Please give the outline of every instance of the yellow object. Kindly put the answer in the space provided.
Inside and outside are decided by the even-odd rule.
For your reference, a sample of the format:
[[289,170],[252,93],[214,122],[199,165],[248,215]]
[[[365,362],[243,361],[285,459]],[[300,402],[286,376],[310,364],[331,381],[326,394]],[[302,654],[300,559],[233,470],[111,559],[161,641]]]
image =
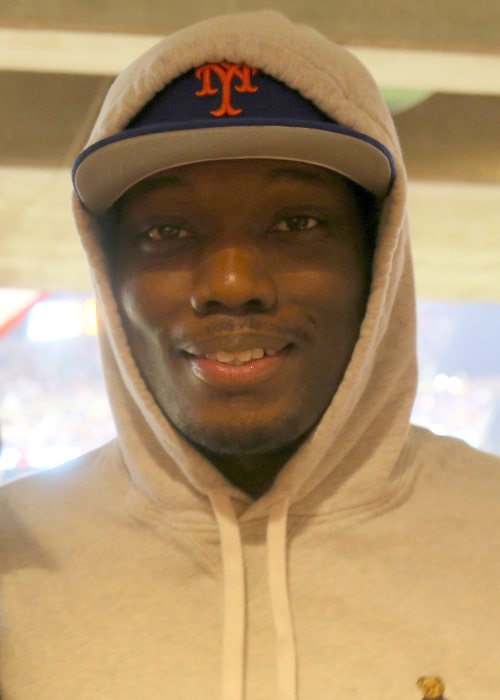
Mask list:
[[420,677],[417,682],[417,686],[424,692],[424,696],[422,700],[434,700],[442,698],[445,688],[444,684],[439,677]]

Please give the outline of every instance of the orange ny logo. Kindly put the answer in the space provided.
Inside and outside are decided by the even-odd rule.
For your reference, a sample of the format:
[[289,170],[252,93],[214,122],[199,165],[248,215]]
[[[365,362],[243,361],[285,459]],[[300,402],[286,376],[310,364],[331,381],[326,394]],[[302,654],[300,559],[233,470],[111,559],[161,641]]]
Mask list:
[[[229,116],[235,116],[241,113],[242,109],[234,108],[231,102],[231,92],[233,87],[238,93],[253,93],[257,92],[259,88],[251,83],[252,76],[256,74],[258,70],[242,64],[233,64],[224,62],[219,64],[213,63],[204,65],[196,70],[195,74],[198,79],[202,81],[202,88],[194,93],[199,97],[216,95],[219,91],[219,87],[214,87],[212,81],[214,75],[218,77],[222,90],[222,95],[221,104],[219,108],[210,112],[214,117]],[[233,79],[238,79],[240,83],[233,83]]]

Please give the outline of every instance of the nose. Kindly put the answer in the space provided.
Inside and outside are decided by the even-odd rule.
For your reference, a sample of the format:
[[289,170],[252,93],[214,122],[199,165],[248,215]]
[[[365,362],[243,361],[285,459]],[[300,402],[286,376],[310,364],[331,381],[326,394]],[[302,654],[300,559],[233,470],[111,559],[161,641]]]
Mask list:
[[211,252],[200,263],[195,273],[191,301],[192,308],[199,314],[227,313],[235,314],[259,313],[271,310],[277,302],[277,292],[273,278],[266,269],[265,263],[257,251],[242,246],[240,247],[225,247]]

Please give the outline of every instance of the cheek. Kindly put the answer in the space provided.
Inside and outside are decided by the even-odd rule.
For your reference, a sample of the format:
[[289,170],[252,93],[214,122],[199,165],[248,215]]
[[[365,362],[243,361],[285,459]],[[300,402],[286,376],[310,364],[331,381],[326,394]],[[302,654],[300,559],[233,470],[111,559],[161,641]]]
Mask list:
[[363,318],[370,285],[370,273],[364,260],[355,250],[347,250],[341,255],[332,257],[326,256],[315,264],[311,260],[309,268],[290,271],[282,276],[281,293],[282,302],[291,301],[316,316],[316,322],[327,327],[344,317],[355,322]]
[[122,317],[127,326],[146,331],[151,331],[164,325],[166,321],[172,317],[180,307],[184,306],[189,298],[188,290],[190,281],[190,275],[186,273],[168,273],[152,270],[134,271],[126,270],[115,281],[114,290]]
[[337,258],[312,271],[302,273],[299,277],[293,275],[297,305],[306,309],[311,323],[314,328],[314,353],[309,371],[314,375],[315,381],[324,386],[327,393],[336,390],[348,365],[359,336],[360,327],[365,314],[371,276],[355,254],[346,254],[340,266]]

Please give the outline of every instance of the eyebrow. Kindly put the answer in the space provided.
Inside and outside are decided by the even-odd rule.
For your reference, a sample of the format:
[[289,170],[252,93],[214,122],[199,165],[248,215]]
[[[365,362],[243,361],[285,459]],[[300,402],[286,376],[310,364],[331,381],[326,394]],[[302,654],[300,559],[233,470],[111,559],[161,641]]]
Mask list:
[[174,187],[184,184],[180,177],[173,175],[167,174],[163,172],[151,176],[146,179],[139,182],[130,189],[129,192],[134,191],[134,192],[147,193],[161,186],[170,186]]
[[[330,185],[329,178],[329,170],[323,170],[313,171],[298,164],[294,167],[291,165],[284,164],[273,169],[267,173],[267,179],[271,182],[287,182],[327,187]],[[135,192],[146,194],[160,187],[183,187],[188,184],[181,176],[169,174],[168,172],[160,172],[136,184],[132,189]]]

